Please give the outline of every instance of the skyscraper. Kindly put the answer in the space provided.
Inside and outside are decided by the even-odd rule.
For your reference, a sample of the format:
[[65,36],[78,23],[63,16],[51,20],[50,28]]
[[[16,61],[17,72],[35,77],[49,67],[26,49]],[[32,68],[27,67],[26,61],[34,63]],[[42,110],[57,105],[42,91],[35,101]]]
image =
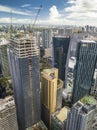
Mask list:
[[14,86],[14,92],[16,105],[17,111],[17,115],[19,127],[19,130],[30,130],[28,129],[32,127],[31,126],[39,121],[40,121],[40,89],[39,70],[39,51],[35,43],[33,38],[20,36],[21,35],[16,35],[16,36],[10,39],[10,43],[8,49],[8,53],[10,68]]
[[[68,61],[69,57],[68,59],[69,55],[68,56],[69,52],[70,48],[69,50],[70,44],[70,37],[58,36],[60,37],[56,36],[58,37],[53,37],[53,50],[54,60],[53,58],[54,62],[54,67],[58,68],[59,72],[59,78],[63,80],[64,81],[68,80],[67,79],[67,75],[66,77],[67,73],[67,69]],[[66,85],[66,81],[64,84]]]
[[41,76],[41,87],[42,91],[41,89],[42,93],[41,95],[42,99],[42,118],[44,122],[48,127],[49,128],[50,128],[51,120],[51,116],[56,110],[61,108],[62,102],[62,92],[63,82],[60,80],[58,80],[58,69],[54,68],[50,69],[44,69]]
[[0,54],[1,64],[1,68],[3,76],[6,76],[4,77],[9,76],[10,76],[10,71],[8,61],[7,53],[7,49],[8,43],[6,39],[2,39],[2,42],[0,44]]
[[72,103],[74,103],[79,100],[87,94],[89,94],[91,87],[93,79],[93,77],[95,69],[97,57],[97,43],[93,41],[89,40],[83,40],[78,43],[77,52],[76,64],[74,72],[74,85],[73,90]]
[[91,96],[85,96],[85,97],[81,99],[81,100],[74,104],[72,108],[71,109],[71,110],[68,114],[66,128],[66,130],[95,130],[93,129],[93,125],[95,122],[95,115],[97,112],[97,102],[95,98]]
[[57,95],[57,87],[58,73],[58,69],[54,69],[56,68],[52,69],[45,69],[42,73],[42,77],[41,81],[42,85],[42,104],[44,104],[50,111],[50,113],[52,113],[56,111],[56,101],[57,97],[56,99]]
[[42,33],[42,37],[43,47],[46,48],[50,48],[51,47],[52,37],[52,33],[51,29],[44,29]]
[[13,98],[14,97],[7,97],[4,99],[0,99],[0,130],[18,130],[17,118],[16,113],[16,109],[15,104]]

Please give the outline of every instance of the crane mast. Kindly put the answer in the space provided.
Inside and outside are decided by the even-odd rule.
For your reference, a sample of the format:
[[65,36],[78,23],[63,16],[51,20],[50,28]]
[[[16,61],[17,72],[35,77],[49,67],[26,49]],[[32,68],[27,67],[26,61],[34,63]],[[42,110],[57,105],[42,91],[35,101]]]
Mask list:
[[32,25],[30,33],[30,35],[32,35],[33,29],[35,25],[38,18],[40,12],[42,8],[42,5],[40,5],[40,6],[37,13],[33,24]]
[[42,6],[41,4],[38,10],[37,14],[32,27],[34,27],[36,23],[37,19],[42,8]]

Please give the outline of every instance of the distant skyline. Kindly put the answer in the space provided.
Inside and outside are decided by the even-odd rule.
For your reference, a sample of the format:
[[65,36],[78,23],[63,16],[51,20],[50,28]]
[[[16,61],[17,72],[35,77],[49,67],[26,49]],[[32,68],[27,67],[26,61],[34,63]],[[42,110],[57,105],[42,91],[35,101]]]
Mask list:
[[88,25],[96,25],[97,27],[97,0],[0,0],[0,23],[10,23],[11,13],[12,10],[12,18],[13,23],[26,23],[31,24],[35,18],[35,17],[40,5],[44,6],[43,7],[41,11],[36,24],[49,25]]

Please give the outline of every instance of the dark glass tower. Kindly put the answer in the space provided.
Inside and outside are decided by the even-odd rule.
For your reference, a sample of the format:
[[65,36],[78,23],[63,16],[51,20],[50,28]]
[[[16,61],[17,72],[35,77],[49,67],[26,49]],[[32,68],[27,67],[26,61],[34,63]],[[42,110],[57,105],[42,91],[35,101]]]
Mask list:
[[30,130],[33,124],[38,123],[36,122],[40,121],[40,89],[39,70],[39,51],[33,39],[28,37],[26,38],[18,36],[17,37],[11,38],[8,50],[8,54],[10,67],[12,79],[13,79],[14,88],[15,104],[16,102],[17,115],[19,127],[19,130]]
[[73,90],[72,103],[75,103],[76,102],[86,95],[89,94],[91,87],[93,79],[94,72],[96,64],[97,58],[97,43],[93,41],[85,40],[83,40],[78,43],[77,52],[77,57],[76,61],[77,59],[76,65],[74,71],[74,86]]
[[64,81],[65,81],[64,84],[65,86],[66,84],[67,77],[66,79],[67,71],[68,61],[69,57],[68,59],[69,55],[69,52],[70,48],[69,50],[70,44],[70,37],[59,36],[57,37],[53,37],[53,50],[54,60],[53,58],[54,62],[54,67],[58,68],[59,70],[59,78]]

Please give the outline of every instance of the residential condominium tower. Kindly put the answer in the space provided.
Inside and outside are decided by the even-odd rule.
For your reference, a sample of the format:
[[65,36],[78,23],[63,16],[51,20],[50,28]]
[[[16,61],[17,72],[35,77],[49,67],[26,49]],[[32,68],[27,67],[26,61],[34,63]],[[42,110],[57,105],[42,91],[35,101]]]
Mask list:
[[16,35],[16,36],[10,39],[10,43],[8,49],[8,53],[10,68],[14,86],[14,92],[16,105],[17,111],[17,119],[18,117],[19,130],[31,130],[28,128],[31,128],[33,124],[38,123],[36,122],[40,121],[40,89],[39,70],[39,51],[35,43],[33,38],[29,37],[25,37],[18,35]]
[[72,99],[72,103],[74,103],[79,100],[87,94],[89,94],[89,93],[91,89],[93,78],[94,73],[97,59],[97,43],[95,41],[87,40],[83,40],[78,43],[77,52],[76,65],[74,71],[74,85]]

